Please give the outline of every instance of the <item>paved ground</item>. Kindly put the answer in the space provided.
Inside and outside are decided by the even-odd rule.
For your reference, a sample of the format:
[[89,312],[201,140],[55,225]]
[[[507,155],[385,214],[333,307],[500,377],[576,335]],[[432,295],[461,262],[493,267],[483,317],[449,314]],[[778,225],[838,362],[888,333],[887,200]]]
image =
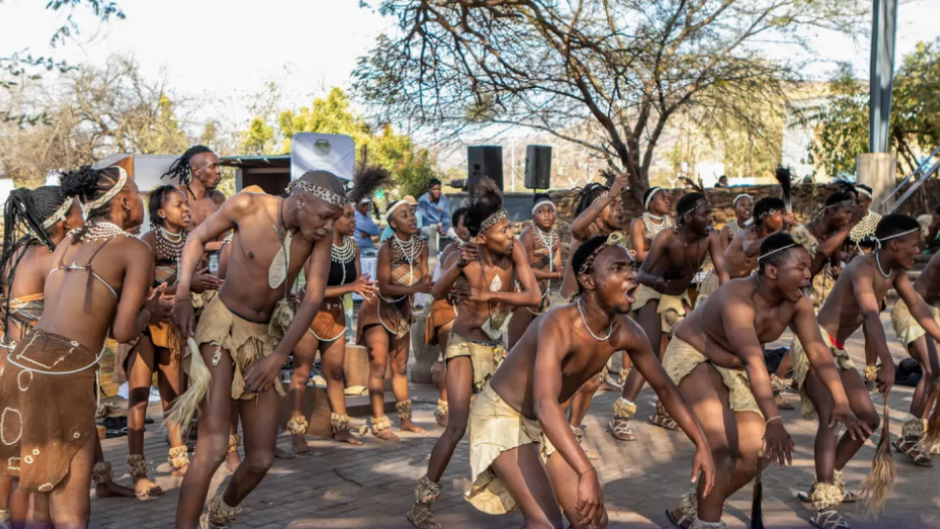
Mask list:
[[[413,500],[413,482],[425,472],[428,455],[441,429],[432,421],[436,392],[426,385],[411,388],[416,402],[416,420],[430,431],[424,436],[401,434],[402,442],[386,444],[368,436],[361,447],[341,446],[325,441],[314,441],[315,455],[290,461],[278,460],[263,483],[243,504],[244,511],[237,528],[411,528],[404,515]],[[614,392],[597,396],[586,420],[587,445],[602,455],[597,464],[611,521],[610,527],[639,528],[671,527],[664,513],[688,487],[692,445],[683,435],[636,422],[637,442],[619,443],[604,433],[603,426],[611,417]],[[852,506],[843,510],[855,528],[907,528],[940,526],[940,470],[916,468],[895,453],[896,481],[886,513],[878,520],[867,519]],[[92,499],[92,526],[112,528],[172,528],[180,481],[169,476],[163,430],[153,425],[147,435],[147,453],[156,469],[151,475],[167,492],[164,497],[144,502],[134,499]],[[796,444],[793,467],[765,472],[765,520],[767,527],[810,527],[804,520],[810,513],[792,498],[798,489],[809,486],[813,480],[812,446],[816,423],[800,419],[797,411],[784,412],[787,426]],[[486,528],[521,527],[521,516],[490,516],[477,512],[460,496],[470,477],[466,442],[461,443],[443,481],[445,491],[434,509],[445,528]],[[731,527],[747,527],[752,488],[747,487],[729,500],[723,520]],[[103,441],[106,458],[114,464],[117,480],[128,483],[124,462],[127,452],[125,437]],[[897,436],[908,409],[912,388],[898,386],[890,398],[893,434]],[[869,442],[846,470],[846,481],[857,486],[870,467],[874,446]],[[647,387],[640,396],[638,417],[651,415],[654,395]],[[885,314],[885,328],[896,360],[906,357]],[[847,345],[859,364],[864,362],[863,343],[857,335]],[[217,486],[229,477],[223,466],[212,485]],[[289,437],[282,436],[279,446],[289,448]],[[798,405],[798,396],[789,393],[787,399]],[[151,416],[158,419],[158,408],[150,407]]]

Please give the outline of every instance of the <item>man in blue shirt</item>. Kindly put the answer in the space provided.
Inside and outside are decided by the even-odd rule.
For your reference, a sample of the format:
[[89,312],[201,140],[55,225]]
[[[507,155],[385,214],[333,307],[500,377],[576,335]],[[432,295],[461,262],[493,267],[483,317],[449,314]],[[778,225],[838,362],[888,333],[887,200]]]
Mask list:
[[[436,226],[437,231],[440,236],[444,236],[450,226],[450,215],[448,199],[441,192],[441,181],[433,177],[429,183],[429,187],[428,192],[420,197],[418,201],[418,211],[423,217],[424,224],[429,230],[432,226]],[[429,238],[431,233],[427,233]]]
[[366,250],[375,248],[372,237],[379,235],[380,231],[378,227],[369,215],[369,209],[371,202],[369,198],[364,198],[355,206],[354,221],[355,232],[354,239],[360,250]]

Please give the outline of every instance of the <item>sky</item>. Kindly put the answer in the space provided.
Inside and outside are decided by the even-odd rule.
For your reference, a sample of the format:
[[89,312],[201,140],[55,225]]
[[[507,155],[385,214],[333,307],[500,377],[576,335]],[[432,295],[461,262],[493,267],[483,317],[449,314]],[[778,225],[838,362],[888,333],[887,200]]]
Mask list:
[[[267,0],[263,2],[239,0],[116,0],[128,18],[101,25],[80,11],[81,34],[50,51],[49,39],[65,18],[44,9],[46,0],[0,0],[0,55],[25,49],[35,55],[50,54],[73,63],[103,64],[110,55],[117,53],[134,56],[147,77],[166,75],[172,88],[179,94],[212,99],[219,102],[196,111],[203,114],[223,113],[231,124],[249,120],[246,101],[263,89],[266,82],[275,81],[281,88],[281,107],[293,108],[309,104],[314,97],[323,96],[333,86],[348,87],[357,58],[367,53],[379,33],[393,26],[395,22],[359,5],[359,0]],[[935,40],[939,34],[936,23],[940,18],[940,0],[903,0],[899,10],[896,63],[921,40]],[[841,35],[821,34],[814,39],[817,63],[811,67],[811,75],[823,79],[835,60],[852,62],[858,75],[867,79],[869,42],[855,42]],[[196,117],[211,120],[210,115]]]

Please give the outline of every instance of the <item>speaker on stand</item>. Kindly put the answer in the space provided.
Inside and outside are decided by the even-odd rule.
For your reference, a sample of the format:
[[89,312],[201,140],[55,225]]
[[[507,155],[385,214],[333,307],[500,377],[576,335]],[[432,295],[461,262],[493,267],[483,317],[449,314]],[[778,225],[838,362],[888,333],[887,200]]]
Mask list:
[[483,177],[488,177],[494,181],[501,191],[504,189],[503,184],[502,146],[470,146],[468,149],[468,173],[467,187],[472,192],[474,186],[478,184]]
[[551,163],[552,148],[550,146],[532,145],[527,145],[526,150],[524,184],[527,189],[539,189],[546,190],[550,188]]

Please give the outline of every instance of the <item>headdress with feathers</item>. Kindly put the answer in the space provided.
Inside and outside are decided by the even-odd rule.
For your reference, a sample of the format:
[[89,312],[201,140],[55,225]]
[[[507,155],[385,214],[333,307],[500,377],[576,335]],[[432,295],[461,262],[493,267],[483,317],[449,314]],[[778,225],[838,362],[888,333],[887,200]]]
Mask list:
[[367,149],[363,147],[360,160],[354,171],[353,180],[354,186],[347,194],[352,204],[358,204],[362,199],[371,198],[376,190],[385,186],[391,183],[391,173],[385,168],[375,165],[368,165],[367,158]]
[[485,176],[471,191],[470,202],[467,213],[466,225],[472,236],[476,236],[502,218],[509,216],[502,205],[503,199],[502,192],[494,181]]
[[789,167],[778,166],[775,170],[774,175],[781,187],[782,199],[783,200],[787,211],[791,211],[792,189],[792,179]]

